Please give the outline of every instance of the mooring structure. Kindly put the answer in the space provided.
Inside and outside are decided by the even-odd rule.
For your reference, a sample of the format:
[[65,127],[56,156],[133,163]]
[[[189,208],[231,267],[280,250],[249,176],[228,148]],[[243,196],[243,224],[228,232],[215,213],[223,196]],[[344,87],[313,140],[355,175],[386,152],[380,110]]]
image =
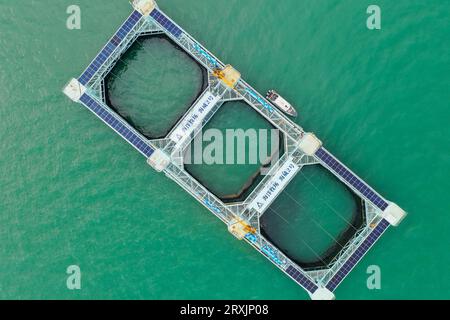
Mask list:
[[[235,237],[248,243],[288,276],[307,291],[312,299],[325,300],[335,299],[334,292],[338,286],[386,230],[391,226],[398,226],[406,214],[399,206],[383,197],[329,152],[313,133],[307,132],[288,118],[256,90],[244,81],[240,73],[230,65],[226,65],[165,14],[153,0],[133,0],[132,5],[134,10],[85,70],[80,77],[72,79],[64,89],[64,93],[75,102],[81,103],[145,157],[149,165],[157,171],[163,173],[196,199],[213,214],[225,223]],[[139,36],[165,34],[208,71],[208,86],[166,137],[158,140],[150,140],[144,136],[107,105],[105,94],[105,77]],[[304,270],[261,234],[260,218],[302,168],[309,165],[322,165],[363,200],[364,206],[365,222],[327,267],[312,271]],[[226,204],[190,175],[184,168],[184,152],[196,135],[227,101],[243,101],[283,133],[285,153],[244,201],[237,203]]]

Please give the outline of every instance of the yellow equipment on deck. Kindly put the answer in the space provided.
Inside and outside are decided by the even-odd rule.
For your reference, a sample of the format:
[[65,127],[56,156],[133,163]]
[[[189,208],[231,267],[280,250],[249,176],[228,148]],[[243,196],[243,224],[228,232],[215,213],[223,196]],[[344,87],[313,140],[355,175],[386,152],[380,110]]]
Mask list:
[[245,221],[238,217],[235,217],[231,222],[228,228],[229,232],[233,234],[237,239],[242,240],[249,233],[256,233],[256,229],[247,224]]
[[240,79],[241,78],[241,74],[235,69],[230,65],[226,65],[224,69],[218,69],[214,70],[213,75],[219,79],[226,85],[231,88],[234,88]]

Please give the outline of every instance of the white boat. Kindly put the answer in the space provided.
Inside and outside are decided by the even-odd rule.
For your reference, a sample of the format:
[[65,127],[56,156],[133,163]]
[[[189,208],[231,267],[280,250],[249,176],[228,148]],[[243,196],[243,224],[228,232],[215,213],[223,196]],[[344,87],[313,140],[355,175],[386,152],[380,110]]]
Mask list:
[[267,94],[266,98],[271,102],[278,108],[285,113],[290,116],[295,117],[298,115],[297,112],[293,106],[289,103],[274,90],[270,90]]

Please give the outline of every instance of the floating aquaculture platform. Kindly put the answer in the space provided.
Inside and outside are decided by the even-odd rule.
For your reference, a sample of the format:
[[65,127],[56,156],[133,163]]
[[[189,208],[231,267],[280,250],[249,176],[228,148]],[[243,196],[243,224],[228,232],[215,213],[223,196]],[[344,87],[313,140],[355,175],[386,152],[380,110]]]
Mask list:
[[[64,93],[72,100],[83,105],[144,156],[150,166],[158,172],[162,172],[201,203],[213,214],[225,223],[232,234],[237,238],[247,242],[299,285],[307,291],[312,299],[326,300],[335,298],[334,292],[338,286],[388,228],[399,224],[406,214],[400,207],[384,198],[328,151],[313,133],[309,133],[289,119],[256,90],[243,80],[240,73],[230,65],[224,64],[163,12],[153,0],[134,0],[132,3],[134,10],[86,69],[79,78],[71,80],[64,89]],[[124,53],[138,37],[153,34],[165,34],[208,71],[208,86],[173,129],[164,139],[152,140],[147,139],[106,104],[104,85],[105,77]],[[301,268],[262,235],[260,231],[260,218],[302,168],[313,164],[322,166],[327,169],[363,200],[365,208],[365,223],[328,266],[317,270],[308,271]],[[184,151],[192,141],[196,133],[208,122],[224,103],[229,101],[244,101],[276,128],[282,132],[286,149],[284,154],[278,162],[244,201],[237,204],[226,204],[210,192],[184,169],[183,163]]]

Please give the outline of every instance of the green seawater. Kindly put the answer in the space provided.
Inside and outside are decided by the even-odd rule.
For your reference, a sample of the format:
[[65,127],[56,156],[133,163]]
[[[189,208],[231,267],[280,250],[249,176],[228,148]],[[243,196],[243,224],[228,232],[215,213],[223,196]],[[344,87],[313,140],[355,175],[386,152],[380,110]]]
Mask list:
[[[308,299],[306,293],[248,245],[236,241],[221,222],[167,178],[149,169],[142,156],[80,105],[72,103],[60,91],[69,78],[79,75],[132,10],[126,0],[76,1],[82,11],[82,30],[68,30],[66,9],[73,1],[0,1],[0,298],[87,299]],[[296,121],[308,131],[314,131],[325,143],[326,147],[388,199],[394,201],[410,213],[400,227],[388,231],[336,291],[338,299],[450,298],[449,253],[450,133],[450,44],[449,1],[325,0],[247,0],[243,1],[159,0],[159,5],[169,15],[222,60],[235,66],[249,83],[262,92],[274,87],[297,107],[300,115]],[[152,65],[138,66],[143,51],[135,50],[120,70],[136,74],[136,85],[161,74],[159,67],[166,68],[164,74],[180,81],[165,80],[160,99],[170,94],[181,101],[194,99],[197,82],[190,81],[195,66],[170,64],[157,52]],[[304,195],[301,190],[309,187],[301,175],[292,187],[313,217],[334,232],[344,226],[326,203],[337,209],[348,219],[352,207],[346,194],[325,185],[327,177],[304,171],[321,192]],[[166,110],[175,119],[184,105],[160,103],[147,113],[141,106],[148,99],[123,82],[117,98],[136,106],[135,118],[148,121],[152,111],[158,125],[147,130],[163,130],[168,120],[155,110]],[[316,224],[304,224],[297,215],[299,230],[292,238],[301,245],[302,239],[310,239],[319,252],[325,244],[314,238]],[[372,32],[366,28],[366,10],[369,4],[378,4],[382,10],[382,30]],[[66,288],[66,267],[79,264],[82,272],[82,290],[71,291]],[[382,290],[368,290],[366,269],[369,265],[379,265],[382,272]]]
[[[190,174],[197,179],[218,197],[227,201],[232,199],[245,197],[263,177],[260,172],[262,164],[270,163],[271,156],[274,152],[283,150],[281,137],[277,136],[271,141],[273,126],[246,104],[240,102],[226,102],[205,126],[202,133],[193,140],[187,152],[190,152],[191,157],[187,159],[185,167]],[[235,137],[240,132],[247,135],[243,141]],[[210,138],[215,133],[207,130],[216,130],[220,137]],[[209,155],[217,159],[214,164],[208,161]],[[212,143],[218,143],[217,150],[208,150],[213,147]],[[203,155],[204,161],[196,162],[199,155]],[[200,138],[200,142],[195,142]]]
[[107,95],[111,106],[125,119],[149,139],[164,138],[171,129],[195,101],[199,93],[203,91],[206,74],[194,60],[189,58],[188,54],[173,46],[168,40],[157,37],[140,37],[122,57],[111,71],[106,81]]
[[[362,205],[361,201],[346,188],[329,172],[320,166],[305,166],[269,208],[260,221],[264,235],[292,259],[305,268],[327,265],[345,245],[349,239],[362,225],[363,220]],[[346,235],[347,231],[351,235]]]

